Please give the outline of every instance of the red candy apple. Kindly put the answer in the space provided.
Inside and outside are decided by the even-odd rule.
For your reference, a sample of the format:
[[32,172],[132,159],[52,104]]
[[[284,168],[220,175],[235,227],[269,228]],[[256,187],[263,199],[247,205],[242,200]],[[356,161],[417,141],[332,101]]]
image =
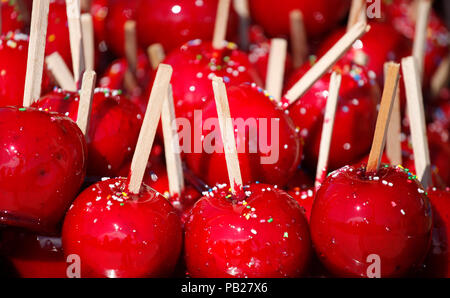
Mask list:
[[[339,99],[331,146],[331,153],[329,163],[329,168],[334,169],[354,162],[360,158],[369,151],[376,122],[378,98],[380,98],[379,91],[374,72],[362,66],[342,60],[333,70],[342,73],[342,82],[339,95]],[[308,167],[314,168],[318,158],[322,127],[330,80],[331,72],[329,72],[317,82],[295,103],[289,109],[289,114],[300,131],[301,136],[305,138],[305,162]],[[290,80],[288,87],[294,85],[306,72],[309,66],[305,65]]]
[[444,190],[440,190],[433,188],[428,193],[433,209],[433,231],[432,244],[425,265],[425,273],[427,277],[444,278],[450,278],[450,252],[449,248],[450,232],[449,226],[450,220],[450,187]]
[[29,228],[39,231],[52,231],[56,228],[70,204],[77,194],[85,176],[87,161],[87,152],[86,143],[83,135],[75,123],[68,118],[54,113],[47,113],[32,109],[9,107],[2,107],[0,111],[0,143],[4,145],[0,153],[0,188],[2,192],[2,198],[0,202],[0,222],[4,224]]
[[[212,39],[216,18],[217,9],[219,1],[215,0],[206,1],[202,0],[146,0],[141,1],[136,13],[139,39],[141,46],[145,48],[154,43],[161,43],[166,51],[171,51],[178,48],[183,44],[193,39],[204,39],[208,40]],[[236,14],[230,13],[228,32],[231,37],[236,31],[237,27],[237,19]]]
[[354,277],[367,277],[369,266],[373,264],[373,256],[378,257],[381,265],[381,278],[403,276],[413,269],[421,265],[426,255],[431,241],[432,219],[431,206],[423,188],[410,172],[400,167],[393,167],[383,166],[378,173],[366,173],[364,168],[359,169],[347,166],[329,175],[317,193],[311,216],[311,232],[314,245],[320,259],[328,269],[337,276]]
[[178,260],[182,244],[182,233],[180,219],[171,205],[164,197],[147,186],[143,185],[139,194],[135,195],[128,192],[127,179],[117,178],[100,182],[86,189],[76,200],[67,214],[63,228],[63,247],[66,255],[75,254],[79,255],[81,260],[81,277],[159,277],[169,275],[173,270]]
[[[9,32],[9,33],[0,37],[0,106],[21,106],[23,99],[27,63],[28,49],[28,35]],[[49,80],[44,71],[44,75],[42,85],[44,91],[49,88]]]
[[286,193],[276,188],[267,185],[253,184],[245,187],[235,196],[227,191],[228,186],[217,187],[195,204],[191,211],[185,227],[185,258],[189,274],[193,277],[234,277],[239,278],[298,277],[304,273],[311,254],[311,246],[308,225],[300,206]]
[[[235,120],[236,136],[240,166],[244,183],[250,183],[254,181],[276,185],[284,188],[295,173],[300,162],[303,144],[294,127],[292,121],[274,102],[267,92],[253,84],[243,84],[237,87],[231,87],[227,90],[231,113],[231,117]],[[228,175],[226,170],[225,155],[223,151],[222,139],[217,131],[218,127],[217,113],[215,101],[211,103],[203,109],[202,117],[195,118],[193,123],[194,149],[193,153],[185,154],[185,159],[189,168],[199,177],[209,185],[228,181]],[[202,144],[203,152],[197,152],[195,148],[198,143]],[[209,136],[215,136],[214,144],[209,144],[210,140]],[[201,131],[202,139],[195,138]],[[205,149],[213,152],[206,152]]]
[[[92,113],[87,138],[89,152],[88,175],[92,176],[109,177],[116,176],[121,168],[130,161],[136,145],[142,121],[140,111],[137,106],[121,95],[119,91],[115,91],[100,88],[95,90],[92,108]],[[68,116],[75,121],[78,115],[78,110],[79,94],[67,92],[56,89],[42,98],[33,105],[41,110],[57,112]]]
[[249,0],[251,15],[255,22],[263,27],[269,35],[274,36],[284,35],[289,36],[290,32],[289,15],[291,11],[299,9],[303,14],[304,22],[308,36],[314,37],[327,32],[333,28],[345,15],[349,9],[351,0],[285,0],[281,1],[271,0]]
[[195,110],[200,110],[210,103],[214,101],[213,92],[211,86],[211,80],[214,75],[224,78],[225,83],[229,86],[233,86],[248,82],[257,82],[260,80],[256,71],[250,63],[246,54],[238,50],[236,45],[228,42],[223,50],[214,50],[212,46],[211,42],[203,42],[200,40],[194,40],[189,42],[177,50],[168,55],[164,63],[171,65],[174,70],[172,81],[176,112],[177,117],[186,117],[191,118]]
[[0,250],[1,254],[5,255],[13,266],[18,276],[25,278],[67,278],[66,271],[68,264],[65,259],[62,249],[61,237],[43,236],[19,230],[9,228],[0,230]]

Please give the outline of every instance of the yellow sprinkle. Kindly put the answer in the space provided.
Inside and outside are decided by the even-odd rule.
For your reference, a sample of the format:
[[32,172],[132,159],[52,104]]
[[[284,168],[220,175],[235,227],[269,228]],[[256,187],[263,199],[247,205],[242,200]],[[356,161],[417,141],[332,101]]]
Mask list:
[[52,34],[48,37],[48,41],[51,42],[55,41],[56,37],[54,34]]

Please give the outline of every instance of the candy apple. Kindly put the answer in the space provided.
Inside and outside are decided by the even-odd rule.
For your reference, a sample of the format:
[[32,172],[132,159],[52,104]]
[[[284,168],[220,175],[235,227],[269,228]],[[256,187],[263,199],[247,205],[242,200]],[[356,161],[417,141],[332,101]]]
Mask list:
[[0,223],[8,225],[28,228],[41,232],[54,231],[58,226],[69,206],[77,194],[85,176],[87,164],[87,146],[83,135],[77,125],[67,117],[54,113],[46,113],[31,108],[1,107],[0,112],[0,143],[4,145],[0,153],[0,188],[3,194],[0,203]]
[[64,251],[66,255],[75,254],[79,255],[81,260],[81,277],[162,277],[171,274],[178,260],[182,244],[182,232],[180,220],[174,209],[164,197],[150,187],[143,185],[139,194],[129,194],[127,179],[121,178],[115,178],[100,182],[87,189],[79,196],[71,207],[65,218],[62,235]]
[[366,173],[365,168],[356,168],[347,166],[330,174],[317,193],[312,211],[310,224],[313,242],[321,262],[333,273],[338,276],[349,277],[368,277],[375,259],[379,261],[380,276],[385,278],[403,276],[421,265],[428,251],[431,242],[432,220],[431,205],[425,191],[421,185],[409,171],[401,167],[382,166],[378,173]]
[[185,258],[189,274],[193,277],[232,277],[239,278],[298,277],[304,273],[312,252],[311,247],[308,225],[300,206],[288,194],[272,186],[260,184],[254,184],[244,187],[236,196],[229,193],[228,186],[224,185],[216,187],[192,207],[185,228]]

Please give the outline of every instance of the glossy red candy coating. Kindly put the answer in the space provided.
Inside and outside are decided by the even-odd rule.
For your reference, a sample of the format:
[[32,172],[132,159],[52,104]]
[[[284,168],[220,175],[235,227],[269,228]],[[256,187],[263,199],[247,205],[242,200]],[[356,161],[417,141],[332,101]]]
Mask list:
[[[332,139],[329,163],[329,168],[334,169],[355,162],[370,150],[377,117],[377,105],[381,97],[374,73],[361,66],[342,61],[333,68],[342,74],[342,81]],[[327,74],[314,84],[310,90],[289,108],[289,114],[300,131],[301,136],[305,138],[305,162],[308,167],[315,168],[317,163],[327,98],[331,73]],[[306,64],[288,81],[287,90],[301,78],[310,67]]]
[[69,33],[67,15],[66,9],[65,0],[52,0],[50,4],[47,33],[46,40],[46,49],[45,54],[47,56],[55,52],[59,53],[69,68],[72,69],[72,63]]
[[20,15],[20,11],[18,9],[16,1],[6,0],[0,0],[1,7],[0,11],[1,17],[1,22],[2,24],[0,34],[6,33],[10,31],[21,31],[25,26],[23,17]]
[[[227,91],[231,114],[231,118],[244,120],[249,126],[244,127],[235,120],[235,134],[241,173],[245,184],[255,182],[267,183],[284,187],[295,173],[300,162],[303,144],[294,127],[292,121],[274,102],[265,91],[254,84],[243,84],[238,87],[230,87]],[[194,119],[194,129],[203,128],[200,134],[206,138],[201,143],[203,148],[209,150],[210,152],[204,150],[200,153],[193,152],[185,155],[186,163],[193,173],[209,185],[229,182],[221,135],[217,116],[217,110],[215,102],[211,102],[203,111],[202,119]],[[211,142],[209,136],[215,136],[215,142]],[[212,127],[208,127],[206,122],[215,123]],[[193,143],[200,142],[195,138]],[[195,131],[190,133],[195,137]],[[256,131],[258,138],[254,136]],[[267,143],[269,147],[263,145]],[[192,145],[192,150],[196,149]]]
[[292,196],[303,209],[307,220],[310,222],[312,207],[314,202],[315,196],[315,189],[313,188],[304,189],[297,187],[290,189],[288,192],[289,195]]
[[[199,39],[212,40],[219,0],[146,0],[141,1],[136,13],[138,27],[139,41],[142,47],[146,48],[154,43],[161,43],[167,52],[177,49],[185,43],[193,39]],[[237,24],[237,16],[231,8],[229,20],[229,25],[227,30],[228,36],[232,37],[236,34]]]
[[433,233],[432,244],[425,265],[425,273],[427,277],[444,278],[450,278],[450,252],[449,247],[450,231],[449,227],[450,221],[450,187],[445,190],[439,190],[433,187],[428,193],[433,209]]
[[0,230],[0,251],[3,256],[4,254],[13,266],[18,276],[25,278],[66,278],[66,271],[68,264],[65,260],[62,248],[61,237],[43,236],[19,230],[9,228]]
[[[120,92],[107,89],[96,89],[94,96],[92,108],[92,114],[89,126],[87,141],[89,150],[88,161],[88,176],[112,177],[117,175],[124,164],[128,163],[131,159],[136,145],[142,121],[140,112],[137,106],[131,102],[125,97],[120,95]],[[79,98],[78,94],[63,91],[59,89],[56,89],[42,98],[33,105],[41,110],[57,112],[66,115],[75,121],[78,116],[78,106]]]
[[41,232],[54,231],[62,219],[68,207],[77,194],[85,176],[87,164],[87,148],[83,135],[75,123],[68,118],[54,113],[41,112],[35,109],[26,109],[11,107],[1,107],[0,112],[0,143],[3,148],[0,152],[0,188],[2,192],[2,198],[0,202],[0,222],[9,225],[29,228]]
[[193,206],[185,226],[185,258],[189,274],[193,277],[233,277],[240,278],[297,277],[303,275],[312,252],[311,247],[308,225],[300,206],[288,195],[284,192],[268,185],[253,184],[243,188],[244,192],[239,194],[239,199],[228,192],[228,186],[216,188]]
[[[374,71],[377,77],[379,84],[382,85],[384,76],[384,63],[387,61],[395,61],[400,62],[400,59],[409,55],[410,56],[411,42],[394,29],[390,24],[375,22],[370,22],[370,31],[366,33],[363,37],[354,44],[350,51],[346,54],[344,59],[357,59],[361,52],[367,56],[367,69]],[[318,51],[318,57],[323,56],[346,32],[344,28],[338,30],[325,40]]]
[[195,40],[189,42],[177,50],[169,54],[164,62],[172,66],[174,70],[171,82],[172,83],[177,117],[186,117],[191,118],[195,110],[201,110],[211,102],[214,102],[212,83],[212,75],[223,77],[225,82],[228,87],[238,85],[242,83],[260,81],[258,74],[249,61],[247,54],[238,50],[236,45],[228,42],[223,50],[213,50],[211,42],[203,42],[200,40]]
[[134,195],[127,192],[127,179],[117,178],[100,182],[86,189],[76,200],[68,212],[64,223],[62,236],[65,255],[78,254],[81,259],[81,277],[116,277],[120,278],[161,277],[169,275],[173,270],[178,260],[182,244],[182,232],[180,220],[174,209],[164,197],[144,184],[139,195]]
[[[9,32],[9,33],[0,37],[0,106],[22,106],[23,100],[28,52],[28,35]],[[48,90],[49,86],[49,80],[44,70],[42,86],[43,91]]]
[[313,242],[321,262],[335,275],[345,277],[366,277],[368,266],[374,262],[367,262],[369,256],[375,254],[380,257],[381,265],[381,278],[403,276],[411,270],[421,265],[427,252],[431,241],[432,219],[431,205],[421,185],[415,180],[411,174],[402,168],[382,167],[377,174],[366,174],[364,170],[346,166],[331,174],[322,185],[317,193],[312,212],[310,225]]
[[140,4],[149,0],[129,0],[125,1],[121,0],[93,0],[91,8],[91,13],[93,16],[95,36],[98,41],[105,41],[109,49],[113,51],[118,56],[124,56],[125,52],[124,43],[125,45],[125,33],[124,26],[127,21],[132,20],[136,20],[136,10]]
[[291,11],[299,9],[303,13],[305,28],[309,37],[314,37],[328,32],[336,26],[338,22],[342,19],[349,10],[351,0],[285,0],[281,1],[271,0],[249,0],[250,12],[253,19],[256,23],[262,26],[269,35],[274,36],[289,36],[290,30],[289,15]]

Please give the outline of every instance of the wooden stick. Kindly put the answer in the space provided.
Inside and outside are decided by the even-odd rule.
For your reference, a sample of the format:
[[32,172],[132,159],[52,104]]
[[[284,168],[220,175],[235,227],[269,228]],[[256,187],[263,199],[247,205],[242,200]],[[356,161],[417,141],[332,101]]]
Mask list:
[[266,88],[270,95],[272,95],[277,101],[281,100],[284,78],[285,72],[285,67],[287,51],[287,42],[285,39],[275,38],[271,40],[271,45],[268,64],[268,68],[266,82]]
[[367,5],[366,0],[352,0],[351,9],[350,8],[350,13],[347,25],[347,31],[349,31],[356,23],[361,22],[367,23],[367,13],[366,15]]
[[426,122],[424,110],[423,96],[418,64],[414,57],[408,57],[403,59],[402,60],[402,68],[406,92],[408,112],[409,116],[414,157],[416,172],[418,178],[426,189],[432,184],[431,166],[429,148],[428,143]]
[[437,97],[442,89],[449,83],[450,77],[450,53],[449,53],[440,64],[437,70],[433,76],[431,80],[431,94],[433,97]]
[[33,1],[32,15],[30,36],[28,52],[27,65],[23,103],[24,107],[29,107],[36,100],[40,97],[43,71],[46,40],[48,21],[48,17],[50,0],[42,0],[38,1]]
[[236,194],[243,185],[236,144],[233,123],[231,117],[226,88],[222,78],[214,77],[212,82],[215,99],[223,143],[227,166],[230,185],[233,194]]
[[128,64],[128,68],[131,73],[136,76],[138,56],[137,31],[136,33],[136,21],[129,20],[124,24],[125,40],[125,54]]
[[[402,119],[401,115],[400,94],[400,88],[398,87],[396,91],[394,103],[391,115],[386,138],[386,154],[390,161],[394,165],[402,165],[402,158],[401,135],[401,123]],[[386,79],[388,75],[388,71],[389,63],[384,63],[384,75]]]
[[359,22],[336,43],[302,78],[288,91],[285,96],[290,106],[294,103],[310,89],[316,81],[320,79],[345,53],[353,44],[358,39],[362,37],[370,28],[364,22]]
[[417,18],[415,30],[415,35],[413,47],[413,54],[418,64],[419,73],[421,78],[423,77],[423,73],[425,60],[425,51],[427,40],[427,32],[429,20],[430,12],[431,14],[432,4],[430,0],[420,0],[417,6]]
[[184,180],[182,162],[180,154],[180,150],[178,132],[177,133],[175,110],[173,96],[172,86],[169,85],[167,95],[162,107],[161,119],[164,138],[164,146],[168,180],[169,180],[169,189],[171,197],[181,194],[184,189]]
[[78,90],[77,85],[74,80],[72,73],[58,52],[54,52],[54,53],[50,55],[45,58],[45,62],[47,69],[50,73],[53,79],[55,80],[59,87],[66,91],[75,92]]
[[308,43],[306,31],[304,24],[303,13],[299,10],[293,10],[290,14],[290,34],[292,47],[293,61],[294,67],[297,68],[303,65],[307,58],[309,49],[308,48]]
[[165,58],[165,54],[164,49],[162,45],[158,43],[156,43],[151,45],[150,45],[147,50],[147,53],[153,69],[157,69],[158,65],[163,62]]
[[251,21],[249,9],[249,5],[248,0],[234,0],[233,2],[235,11],[236,11],[239,16],[239,39],[240,43],[239,44],[240,48],[244,51],[248,51],[250,45],[249,34],[249,29],[251,25]]
[[91,70],[86,70],[83,76],[78,113],[77,124],[85,136],[87,135],[89,124],[91,112],[92,104],[96,82],[96,75],[95,71]]
[[370,153],[367,168],[367,172],[377,173],[379,169],[386,142],[386,138],[388,127],[397,90],[400,76],[400,65],[389,61],[388,65],[386,81],[384,88],[381,104],[376,127],[374,139],[372,144],[372,148]]
[[81,15],[81,22],[83,42],[83,49],[84,53],[85,63],[86,70],[94,70],[95,66],[95,47],[94,32],[92,15],[89,13],[85,13]]
[[231,0],[219,0],[218,6],[215,26],[214,30],[213,43],[213,48],[221,50],[224,46],[224,42],[226,39],[227,28],[230,8]]
[[83,42],[81,27],[80,0],[66,0],[66,9],[68,20],[69,35],[70,39],[70,44],[72,59],[73,69],[75,82],[78,84],[84,71],[85,67],[84,57]]
[[151,92],[146,112],[133,158],[130,172],[128,190],[134,194],[139,194],[140,189],[151,151],[161,114],[163,103],[167,96],[167,92],[173,72],[172,66],[160,63]]
[[327,101],[322,132],[319,154],[316,176],[315,185],[316,190],[320,187],[326,177],[326,175],[328,172],[328,163],[331,144],[336,112],[338,103],[338,98],[342,80],[341,74],[333,72],[331,76],[329,89],[329,93]]

